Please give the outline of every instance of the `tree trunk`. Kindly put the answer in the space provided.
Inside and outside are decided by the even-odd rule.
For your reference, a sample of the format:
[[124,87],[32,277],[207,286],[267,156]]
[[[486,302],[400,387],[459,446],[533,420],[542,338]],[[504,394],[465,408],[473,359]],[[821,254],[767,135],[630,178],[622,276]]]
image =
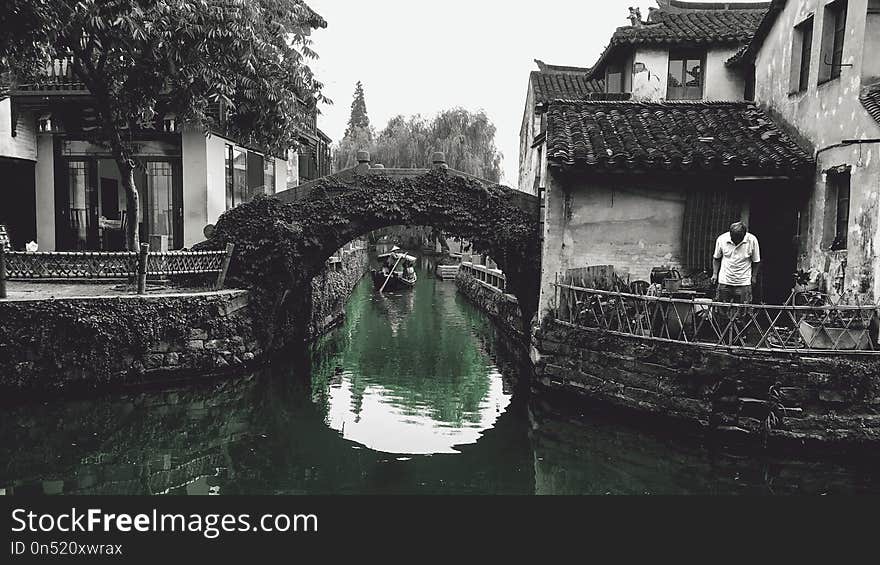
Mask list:
[[135,165],[132,160],[121,157],[117,157],[116,162],[120,172],[120,177],[126,197],[126,230],[125,237],[127,250],[137,250],[139,242],[139,237],[138,230],[140,222],[140,217],[139,194],[135,184],[134,173],[135,169]]

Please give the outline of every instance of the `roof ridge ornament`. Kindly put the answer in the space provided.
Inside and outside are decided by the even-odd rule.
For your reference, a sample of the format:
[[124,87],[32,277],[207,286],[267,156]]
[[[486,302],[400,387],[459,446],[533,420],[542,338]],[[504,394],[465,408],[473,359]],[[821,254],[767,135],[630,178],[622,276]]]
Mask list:
[[629,7],[629,14],[628,18],[630,21],[632,27],[641,27],[643,24],[641,12],[639,7]]

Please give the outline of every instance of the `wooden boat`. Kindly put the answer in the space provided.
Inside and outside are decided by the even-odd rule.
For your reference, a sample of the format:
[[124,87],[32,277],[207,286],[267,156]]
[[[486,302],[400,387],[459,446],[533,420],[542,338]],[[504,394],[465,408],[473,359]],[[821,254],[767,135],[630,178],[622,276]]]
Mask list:
[[392,292],[402,290],[407,290],[415,287],[417,280],[418,279],[414,271],[411,277],[406,277],[404,269],[397,269],[401,262],[412,264],[418,259],[416,257],[393,249],[391,252],[379,255],[378,258],[381,260],[391,257],[395,262],[390,273],[386,274],[381,270],[372,270],[371,274],[373,279],[374,287],[381,292]]

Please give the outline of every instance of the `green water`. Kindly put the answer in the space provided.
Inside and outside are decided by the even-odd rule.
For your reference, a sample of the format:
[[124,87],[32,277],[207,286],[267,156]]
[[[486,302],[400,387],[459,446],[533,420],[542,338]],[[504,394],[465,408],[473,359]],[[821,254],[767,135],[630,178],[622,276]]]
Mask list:
[[0,412],[0,488],[7,494],[132,494],[479,493],[531,494],[838,493],[880,492],[880,475],[876,462],[808,461],[742,453],[659,434],[530,393],[527,367],[517,349],[497,331],[481,313],[456,293],[454,283],[432,279],[430,269],[422,269],[415,290],[380,297],[365,278],[348,303],[346,322],[314,345],[309,353],[254,374],[167,389],[9,407]]

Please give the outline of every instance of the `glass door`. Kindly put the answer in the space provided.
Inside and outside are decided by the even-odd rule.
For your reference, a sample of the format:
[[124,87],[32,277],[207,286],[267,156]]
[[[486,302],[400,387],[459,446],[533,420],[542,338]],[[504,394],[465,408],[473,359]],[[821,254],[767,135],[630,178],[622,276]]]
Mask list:
[[57,204],[59,208],[58,239],[62,249],[71,250],[97,250],[99,246],[98,229],[98,198],[95,183],[95,162],[91,160],[68,160],[65,165],[66,186],[60,192]]
[[146,236],[167,236],[169,248],[178,249],[182,247],[182,200],[179,163],[168,161],[146,161],[145,219]]

